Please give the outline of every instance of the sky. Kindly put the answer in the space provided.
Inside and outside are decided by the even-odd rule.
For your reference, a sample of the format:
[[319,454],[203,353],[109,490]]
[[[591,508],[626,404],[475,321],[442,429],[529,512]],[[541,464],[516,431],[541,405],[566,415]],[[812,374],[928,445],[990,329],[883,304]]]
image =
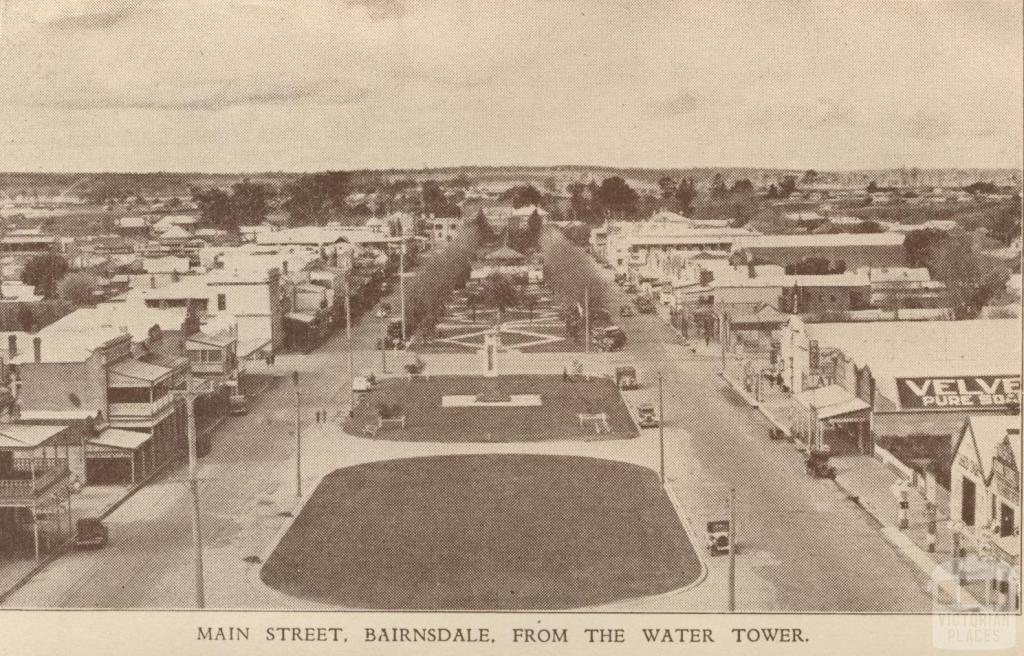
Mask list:
[[1022,142],[1022,1],[946,2],[939,0],[629,0],[0,0],[0,171],[193,171],[230,172],[521,164],[576,164],[665,167],[724,166],[835,169],[899,167],[1021,167]]

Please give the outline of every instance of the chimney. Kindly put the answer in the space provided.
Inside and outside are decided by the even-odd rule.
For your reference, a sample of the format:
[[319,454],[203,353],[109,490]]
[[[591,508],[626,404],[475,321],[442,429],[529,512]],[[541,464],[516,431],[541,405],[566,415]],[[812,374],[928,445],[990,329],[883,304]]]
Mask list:
[[33,338],[33,344],[34,362],[38,363],[41,362],[41,338],[37,336]]
[[13,334],[8,336],[8,346],[9,358],[13,359],[17,352],[17,336]]

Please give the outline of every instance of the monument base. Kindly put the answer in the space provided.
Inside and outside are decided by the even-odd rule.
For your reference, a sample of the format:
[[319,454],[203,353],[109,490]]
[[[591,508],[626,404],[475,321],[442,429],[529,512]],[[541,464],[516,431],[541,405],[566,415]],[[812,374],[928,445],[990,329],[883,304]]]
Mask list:
[[498,379],[496,377],[488,379],[484,390],[476,397],[479,403],[506,403],[510,401],[511,397],[510,395],[499,390],[498,385]]

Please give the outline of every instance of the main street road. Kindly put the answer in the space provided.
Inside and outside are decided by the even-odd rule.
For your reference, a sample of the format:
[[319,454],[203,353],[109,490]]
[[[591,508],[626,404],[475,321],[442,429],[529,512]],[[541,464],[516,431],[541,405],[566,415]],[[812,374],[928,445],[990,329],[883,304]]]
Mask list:
[[[657,402],[657,374],[664,378],[667,478],[681,506],[685,507],[700,538],[707,520],[727,518],[729,488],[736,488],[738,526],[737,609],[747,611],[796,611],[927,612],[931,603],[926,579],[887,544],[867,515],[830,481],[812,479],[805,474],[802,457],[789,442],[772,442],[765,436],[770,425],[721,379],[714,348],[698,347],[696,354],[681,346],[678,334],[653,314],[620,319],[629,336],[626,350],[615,357],[616,362],[635,364],[645,388],[626,397]],[[726,609],[726,556],[708,558],[710,579],[697,589],[673,599],[643,600],[626,605],[631,609],[665,610],[669,607],[697,611],[720,611]],[[631,299],[612,284],[613,312]]]

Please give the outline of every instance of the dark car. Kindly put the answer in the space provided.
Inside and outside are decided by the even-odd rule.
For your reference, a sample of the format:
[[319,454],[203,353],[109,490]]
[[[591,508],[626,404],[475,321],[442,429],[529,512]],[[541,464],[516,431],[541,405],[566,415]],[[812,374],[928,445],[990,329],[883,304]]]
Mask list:
[[98,518],[84,518],[77,520],[77,527],[74,546],[81,549],[94,549],[103,547],[107,543],[109,535],[108,529],[104,523]]

